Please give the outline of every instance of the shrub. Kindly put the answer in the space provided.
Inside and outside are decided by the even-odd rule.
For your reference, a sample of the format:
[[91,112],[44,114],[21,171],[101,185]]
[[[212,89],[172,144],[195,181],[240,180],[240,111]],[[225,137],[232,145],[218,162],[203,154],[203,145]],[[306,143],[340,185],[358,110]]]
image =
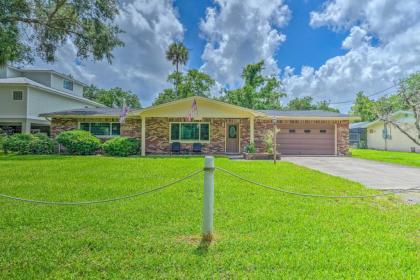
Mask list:
[[14,152],[18,154],[29,154],[30,152],[30,144],[33,139],[33,135],[29,134],[15,134],[5,138],[3,142],[3,149],[5,153],[10,152],[8,151]]
[[105,142],[102,146],[103,149],[105,153],[112,156],[116,156],[125,157],[130,155],[134,155],[138,154],[139,148],[139,141],[130,138],[124,137],[115,137]]
[[69,154],[80,155],[90,155],[94,154],[100,147],[100,141],[89,132],[81,130],[74,130],[72,131],[67,131],[62,133],[58,135],[56,139],[58,143],[63,145]]
[[0,150],[4,149],[3,148],[3,143],[5,139],[7,136],[3,131],[4,130],[0,129]]
[[14,134],[3,139],[3,149],[6,153],[9,151],[14,152],[18,154],[50,154],[54,152],[54,142],[46,136],[39,134],[35,135],[29,134]]
[[256,152],[256,148],[254,143],[251,143],[245,146],[245,152],[248,153],[254,153]]
[[33,137],[32,141],[30,143],[30,153],[35,154],[50,154],[54,153],[55,144],[53,140],[52,140],[46,136],[41,134],[35,134]]
[[274,133],[272,131],[268,131],[265,136],[264,138],[265,148],[265,152],[271,154],[273,154],[273,143]]

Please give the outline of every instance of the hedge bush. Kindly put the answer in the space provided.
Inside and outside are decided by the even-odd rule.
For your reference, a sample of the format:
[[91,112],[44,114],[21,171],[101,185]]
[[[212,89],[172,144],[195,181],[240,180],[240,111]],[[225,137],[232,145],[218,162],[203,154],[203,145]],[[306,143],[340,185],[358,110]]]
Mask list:
[[101,147],[100,141],[89,132],[81,130],[74,130],[65,132],[59,134],[56,139],[58,143],[63,145],[69,154],[80,155],[90,155],[95,154],[97,150]]
[[39,134],[35,134],[34,136],[33,134],[33,139],[30,143],[30,152],[33,154],[53,154],[55,150],[56,143],[47,136],[45,135]]
[[134,155],[138,154],[139,150],[139,141],[130,138],[124,137],[115,137],[105,142],[102,146],[103,149],[106,154],[113,156],[125,157],[130,155]]
[[34,135],[30,134],[13,134],[15,135],[8,136],[3,139],[3,147],[4,152],[12,152],[23,155],[24,154],[52,154],[54,151],[54,142],[46,136],[39,134]]

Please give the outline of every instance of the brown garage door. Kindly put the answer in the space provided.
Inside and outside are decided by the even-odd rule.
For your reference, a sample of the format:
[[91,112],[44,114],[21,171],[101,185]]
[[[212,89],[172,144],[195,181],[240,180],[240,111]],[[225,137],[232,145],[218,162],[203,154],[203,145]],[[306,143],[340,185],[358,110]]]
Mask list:
[[335,152],[335,140],[334,133],[335,129],[334,126],[321,126],[310,125],[306,126],[285,126],[281,127],[277,135],[277,148],[280,153],[286,155],[333,155]]

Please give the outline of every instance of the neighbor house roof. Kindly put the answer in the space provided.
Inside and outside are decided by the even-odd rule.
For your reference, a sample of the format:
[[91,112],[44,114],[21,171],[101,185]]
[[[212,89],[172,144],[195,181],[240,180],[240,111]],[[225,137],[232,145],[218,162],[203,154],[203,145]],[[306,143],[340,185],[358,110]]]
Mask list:
[[96,116],[117,117],[120,115],[121,109],[119,108],[83,108],[79,109],[74,109],[59,111],[47,113],[40,114],[41,117],[62,116]]
[[258,111],[272,117],[319,117],[324,118],[322,117],[332,118],[336,117],[341,118],[348,118],[349,116],[350,115],[333,112],[318,110],[293,110],[289,111],[275,110],[256,110]]
[[[392,118],[396,121],[397,121],[401,123],[414,123],[415,121],[413,112],[409,111],[402,110],[392,113],[391,118]],[[379,119],[376,120],[367,124],[366,127],[370,127],[377,124],[378,123],[383,121]]]
[[105,105],[98,103],[88,99],[61,91],[55,89],[36,82],[32,80],[25,77],[17,77],[13,78],[4,78],[0,79],[0,85],[24,85],[40,89],[60,95],[68,98],[84,102],[94,106],[105,107],[107,107]]
[[23,72],[38,72],[42,73],[43,72],[47,72],[52,73],[65,79],[68,79],[73,81],[85,87],[89,86],[88,85],[76,79],[69,75],[64,74],[51,69],[47,69],[31,68],[20,68],[8,65],[10,66],[7,66],[15,70]]
[[369,123],[370,125],[370,122],[368,121],[364,121],[366,122],[361,122],[351,123],[349,126],[350,129],[365,128],[366,128]]

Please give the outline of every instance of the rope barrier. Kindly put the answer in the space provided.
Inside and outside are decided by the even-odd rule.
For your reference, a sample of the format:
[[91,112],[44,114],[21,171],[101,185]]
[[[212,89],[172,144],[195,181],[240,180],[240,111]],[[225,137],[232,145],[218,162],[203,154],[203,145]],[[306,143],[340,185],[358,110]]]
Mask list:
[[[171,186],[195,176],[207,169],[200,169],[176,180],[149,190],[113,198],[101,200],[75,202],[57,201],[48,201],[28,199],[8,195],[4,194],[0,194],[0,197],[12,200],[36,204],[67,206],[89,205],[94,204],[108,203],[131,198],[163,190]],[[286,194],[305,197],[337,199],[358,198],[372,198],[385,196],[395,194],[401,193],[416,192],[414,193],[420,192],[420,187],[404,189],[384,189],[388,192],[372,195],[358,195],[350,196],[328,195],[304,193],[296,192],[278,188],[248,179],[223,168],[219,167],[213,168],[219,170],[231,176],[246,182],[268,189]]]
[[400,193],[412,192],[413,191],[415,192],[420,190],[419,187],[412,188],[406,189],[386,189],[390,192],[381,193],[383,194],[369,195],[343,196],[331,195],[312,194],[295,192],[278,188],[264,184],[245,178],[230,171],[219,167],[215,167],[215,169],[219,170],[231,176],[239,179],[246,182],[262,187],[275,191],[291,195],[306,197],[321,198],[337,199],[358,198],[372,198],[390,195]]
[[128,199],[147,194],[163,190],[171,186],[195,176],[204,170],[200,169],[185,176],[179,179],[173,181],[161,186],[159,186],[150,190],[145,191],[113,198],[101,200],[87,201],[76,202],[54,201],[50,201],[36,200],[28,199],[2,194],[0,196],[1,197],[12,200],[30,203],[37,204],[51,205],[64,206],[72,206],[87,205],[105,203],[113,202],[125,199]]

